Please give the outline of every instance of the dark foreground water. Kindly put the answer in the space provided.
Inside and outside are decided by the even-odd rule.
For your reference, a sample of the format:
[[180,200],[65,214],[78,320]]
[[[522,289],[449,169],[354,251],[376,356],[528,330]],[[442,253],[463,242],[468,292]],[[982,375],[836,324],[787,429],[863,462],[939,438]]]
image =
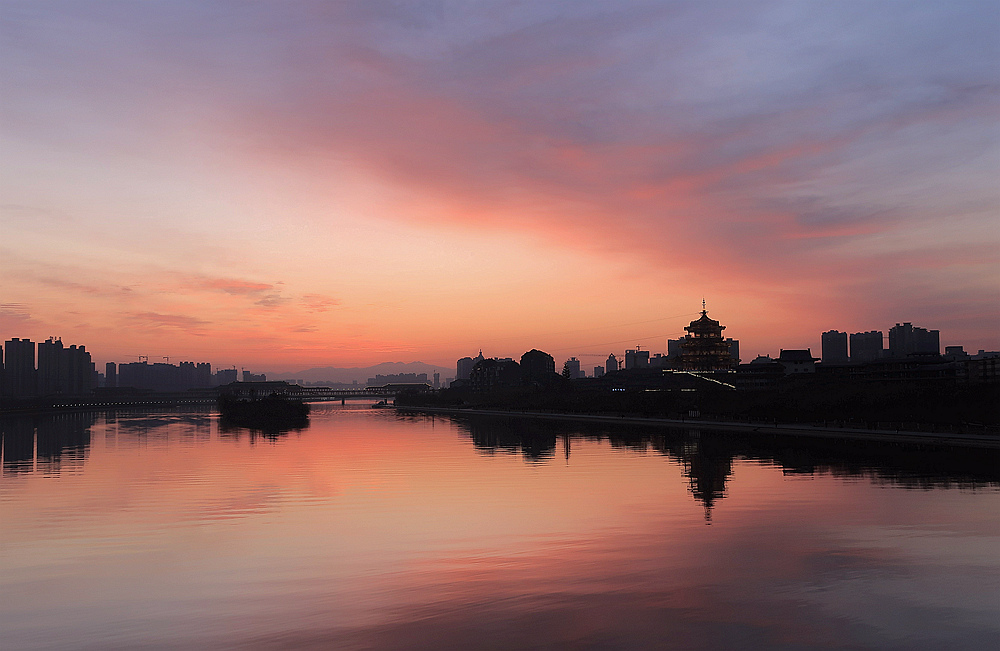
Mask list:
[[689,649],[766,648],[988,649],[1000,646],[1000,465],[996,454],[751,438],[698,432],[490,419],[456,420],[357,408],[318,406],[305,430],[269,434],[225,427],[211,413],[91,414],[1,420],[3,456],[0,480],[0,649],[306,648],[327,649]]

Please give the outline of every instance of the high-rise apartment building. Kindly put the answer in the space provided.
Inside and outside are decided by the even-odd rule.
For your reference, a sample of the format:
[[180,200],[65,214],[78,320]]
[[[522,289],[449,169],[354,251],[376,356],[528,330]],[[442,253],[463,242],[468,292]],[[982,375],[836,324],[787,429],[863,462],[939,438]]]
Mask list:
[[84,346],[73,345],[65,347],[60,339],[52,337],[38,344],[37,390],[39,395],[81,395],[90,392],[93,386],[94,367],[89,353]]
[[677,339],[667,339],[667,357],[672,360],[675,360],[680,358],[682,351],[682,345],[685,338],[684,337]]
[[826,364],[842,364],[849,362],[848,347],[849,338],[847,333],[835,330],[831,330],[821,334],[822,362]]
[[471,377],[472,370],[476,363],[484,359],[481,349],[477,358],[465,357],[458,360],[456,366],[456,380],[469,380]]
[[5,362],[3,378],[2,394],[6,397],[13,398],[23,398],[37,395],[37,384],[35,366],[35,343],[28,339],[12,338],[4,343],[4,356]]
[[544,385],[550,383],[555,373],[555,362],[552,356],[542,351],[536,349],[532,349],[521,356],[520,361],[520,368],[523,379],[527,384],[540,384]]
[[625,363],[624,368],[627,370],[637,368],[649,368],[650,352],[637,349],[632,350],[626,350],[625,355]]
[[880,331],[870,331],[859,333],[853,333],[849,335],[850,349],[850,361],[854,363],[866,363],[873,362],[879,359],[883,356],[883,333]]
[[889,332],[889,355],[893,358],[903,358],[915,354],[940,354],[940,336],[938,330],[930,330],[919,327],[914,327],[911,323],[907,322],[902,324],[897,323]]
[[585,377],[585,374],[581,371],[580,362],[576,357],[572,357],[564,363],[564,373],[568,374],[568,378],[575,379]]

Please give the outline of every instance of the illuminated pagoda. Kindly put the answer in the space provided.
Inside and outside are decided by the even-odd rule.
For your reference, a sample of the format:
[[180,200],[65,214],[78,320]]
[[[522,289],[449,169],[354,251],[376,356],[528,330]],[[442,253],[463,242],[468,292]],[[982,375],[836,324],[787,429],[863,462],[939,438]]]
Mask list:
[[700,318],[693,321],[683,329],[689,333],[680,342],[681,351],[680,360],[682,369],[690,371],[707,371],[732,370],[736,363],[730,351],[730,342],[725,339],[722,334],[726,327],[719,322],[708,317],[704,299]]

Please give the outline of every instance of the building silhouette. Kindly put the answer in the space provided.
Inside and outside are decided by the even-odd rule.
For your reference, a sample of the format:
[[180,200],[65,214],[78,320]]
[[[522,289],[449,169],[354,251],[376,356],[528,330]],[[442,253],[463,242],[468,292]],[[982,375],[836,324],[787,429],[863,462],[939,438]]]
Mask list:
[[37,392],[37,383],[35,367],[35,343],[28,339],[12,338],[4,343],[4,357],[5,361],[2,388],[2,396],[9,398],[23,398],[35,396]]
[[741,361],[739,350],[739,340],[732,338],[726,338],[725,341],[728,346],[731,359],[734,367]]
[[94,366],[89,352],[82,346],[73,345],[65,347],[60,339],[51,337],[44,342],[38,343],[37,395],[80,395],[88,393],[93,389]]
[[722,334],[726,327],[719,322],[707,316],[707,310],[703,309],[700,318],[693,321],[683,329],[689,333],[681,341],[680,346],[681,350],[680,359],[682,369],[692,371],[705,371],[732,370],[738,362],[738,357],[734,360],[731,350],[735,340],[724,338]]
[[625,350],[624,366],[625,370],[640,368],[648,368],[649,366],[650,355],[649,351],[642,351],[638,347],[635,349]]
[[869,363],[879,360],[883,355],[883,333],[880,331],[871,331],[867,332],[849,334],[850,345],[850,361],[853,363]]
[[104,386],[108,388],[117,388],[117,366],[115,362],[107,362],[105,366],[105,379]]
[[520,369],[524,383],[530,385],[548,385],[552,380],[555,370],[555,362],[553,357],[547,353],[536,349],[532,349],[521,356],[520,361]]
[[456,380],[470,380],[472,370],[476,363],[485,359],[481,349],[477,358],[467,357],[463,357],[457,361],[456,370]]
[[782,367],[786,375],[806,373],[815,373],[816,369],[815,362],[819,360],[811,355],[811,349],[781,349],[777,361]]
[[620,368],[619,362],[614,354],[610,354],[607,359],[605,366],[605,370],[607,374],[617,372]]
[[[145,361],[119,364],[117,370],[117,386],[162,392],[183,391],[198,388],[208,388],[212,383],[211,365],[207,363],[182,362],[178,365],[163,363],[150,364]],[[228,381],[218,384],[227,384],[237,380],[237,370],[231,368],[227,377]],[[248,374],[252,378],[264,378]]]
[[426,384],[429,382],[427,373],[400,373],[398,374],[378,374],[373,378],[368,378],[366,382],[367,386],[384,386],[390,384]]
[[580,362],[576,357],[572,357],[564,362],[563,375],[571,379],[577,379],[585,376],[580,366]]
[[469,380],[470,386],[476,391],[485,392],[517,386],[521,383],[521,371],[518,363],[509,358],[502,359],[482,359],[476,362],[472,370]]
[[940,353],[940,338],[938,330],[930,330],[919,327],[914,327],[911,323],[907,322],[902,324],[898,323],[889,331],[889,357],[898,359],[917,354],[931,354],[936,355]]
[[832,364],[842,364],[849,362],[848,349],[848,333],[835,330],[830,330],[821,334],[821,355],[823,363]]

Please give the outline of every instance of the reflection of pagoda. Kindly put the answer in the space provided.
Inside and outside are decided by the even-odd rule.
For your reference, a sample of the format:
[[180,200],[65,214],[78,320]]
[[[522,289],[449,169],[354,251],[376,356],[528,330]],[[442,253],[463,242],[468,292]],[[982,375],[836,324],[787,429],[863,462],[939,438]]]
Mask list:
[[730,370],[736,364],[730,352],[730,342],[725,339],[722,333],[726,326],[722,326],[719,321],[709,318],[703,300],[703,307],[700,318],[691,322],[684,330],[690,333],[681,340],[681,366],[682,370],[701,371]]
[[711,523],[711,511],[717,500],[726,496],[726,484],[728,479],[732,474],[732,463],[733,457],[723,451],[716,451],[700,448],[697,452],[685,459],[687,468],[685,473],[690,480],[690,489],[694,497],[703,504],[706,522]]

